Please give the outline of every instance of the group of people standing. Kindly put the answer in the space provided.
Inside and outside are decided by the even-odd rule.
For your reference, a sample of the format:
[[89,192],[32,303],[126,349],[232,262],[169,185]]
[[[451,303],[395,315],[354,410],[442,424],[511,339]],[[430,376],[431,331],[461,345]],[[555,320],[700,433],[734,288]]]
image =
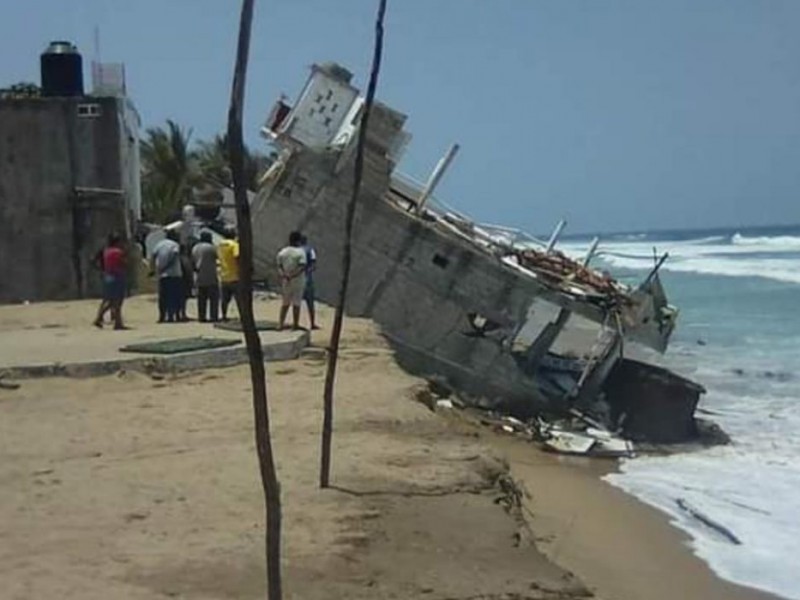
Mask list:
[[[180,244],[177,232],[171,230],[153,248],[150,259],[151,275],[158,277],[158,323],[189,321],[186,310],[188,300],[196,288],[198,322],[227,321],[230,302],[236,298],[239,283],[239,245],[233,232],[226,232],[223,239],[215,245],[210,231],[201,232],[199,240],[194,245]],[[306,303],[310,329],[317,329],[315,305],[314,272],[317,260],[316,252],[302,233],[295,231],[289,235],[288,245],[278,252],[276,259],[281,285],[282,301],[279,314],[278,329],[284,329],[290,307],[292,311],[292,329],[301,329],[300,322],[301,305]],[[105,314],[110,311],[115,329],[125,329],[122,318],[122,305],[127,293],[126,274],[128,267],[121,236],[112,233],[106,246],[96,257],[96,261],[103,274],[103,298],[93,325],[102,328]]]
[[199,241],[192,246],[179,244],[177,233],[168,230],[167,237],[156,244],[151,254],[151,270],[158,278],[158,289],[159,323],[187,321],[186,306],[196,285],[197,293],[198,320],[202,322],[215,322],[220,320],[220,308],[222,320],[227,320],[230,303],[235,297],[239,279],[239,245],[232,232],[227,232],[224,239],[215,247],[210,231],[201,232]]

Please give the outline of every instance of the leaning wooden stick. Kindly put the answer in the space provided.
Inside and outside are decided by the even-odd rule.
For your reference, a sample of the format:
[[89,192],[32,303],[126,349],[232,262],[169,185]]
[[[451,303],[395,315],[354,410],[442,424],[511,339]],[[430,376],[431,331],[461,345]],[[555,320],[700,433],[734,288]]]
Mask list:
[[334,391],[336,371],[342,326],[351,266],[352,248],[352,231],[362,179],[364,158],[364,149],[369,118],[374,100],[380,69],[383,45],[384,21],[387,0],[380,0],[375,27],[375,40],[372,67],[359,130],[356,151],[352,194],[347,207],[345,226],[345,240],[342,258],[342,274],[328,351],[328,358],[324,392],[324,411],[321,452],[320,487],[325,488],[329,486],[330,476]]
[[265,500],[266,532],[265,536],[268,600],[281,600],[282,596],[280,555],[281,545],[281,519],[280,486],[277,478],[271,442],[266,378],[262,348],[253,313],[253,240],[251,218],[244,167],[244,146],[242,128],[243,109],[247,68],[254,6],[254,0],[243,0],[236,62],[228,121],[228,136],[230,163],[234,189],[240,248],[240,274],[237,303],[249,358],[257,451]]

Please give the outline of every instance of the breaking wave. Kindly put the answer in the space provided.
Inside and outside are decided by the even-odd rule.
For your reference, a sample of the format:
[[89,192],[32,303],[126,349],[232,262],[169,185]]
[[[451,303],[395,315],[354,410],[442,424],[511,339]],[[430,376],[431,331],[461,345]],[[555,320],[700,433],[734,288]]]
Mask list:
[[737,232],[731,238],[731,244],[741,246],[746,246],[750,247],[757,246],[792,248],[800,250],[800,236],[766,236],[750,237],[744,236]]
[[[654,266],[654,249],[658,256],[668,251],[669,257],[662,268],[667,271],[736,277],[766,278],[782,282],[800,284],[800,236],[788,235],[764,236],[749,236],[736,232],[731,234],[703,236],[692,239],[640,239],[617,237],[601,243],[597,265],[612,269],[649,270]],[[587,243],[572,242],[564,245],[563,249],[573,256],[582,256],[586,250]]]
[[[754,259],[711,257],[679,257],[671,253],[670,258],[662,268],[668,271],[728,276],[733,277],[754,277],[771,279],[783,282],[800,284],[800,265],[796,258],[778,259]],[[613,267],[637,270],[643,270],[651,268],[653,264],[652,259],[633,258],[625,255],[608,253],[602,257]]]

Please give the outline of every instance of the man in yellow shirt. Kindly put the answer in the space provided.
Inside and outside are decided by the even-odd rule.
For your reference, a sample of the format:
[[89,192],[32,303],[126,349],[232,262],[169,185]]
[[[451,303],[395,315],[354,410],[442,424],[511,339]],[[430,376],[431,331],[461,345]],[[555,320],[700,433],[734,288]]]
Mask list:
[[233,231],[226,231],[225,235],[225,239],[220,242],[218,246],[218,254],[221,288],[221,305],[222,321],[228,321],[227,315],[229,303],[236,295],[238,290],[239,276],[239,244]]

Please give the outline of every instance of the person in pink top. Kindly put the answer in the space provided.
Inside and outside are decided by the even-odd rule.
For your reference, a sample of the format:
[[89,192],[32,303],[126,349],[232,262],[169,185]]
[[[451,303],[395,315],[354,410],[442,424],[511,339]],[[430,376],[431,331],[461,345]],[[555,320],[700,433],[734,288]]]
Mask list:
[[103,274],[103,298],[98,310],[94,325],[99,328],[103,328],[103,319],[106,312],[110,311],[115,330],[127,329],[123,324],[122,313],[122,305],[127,292],[126,277],[127,264],[121,238],[118,234],[112,233],[108,239],[108,243],[98,258]]

